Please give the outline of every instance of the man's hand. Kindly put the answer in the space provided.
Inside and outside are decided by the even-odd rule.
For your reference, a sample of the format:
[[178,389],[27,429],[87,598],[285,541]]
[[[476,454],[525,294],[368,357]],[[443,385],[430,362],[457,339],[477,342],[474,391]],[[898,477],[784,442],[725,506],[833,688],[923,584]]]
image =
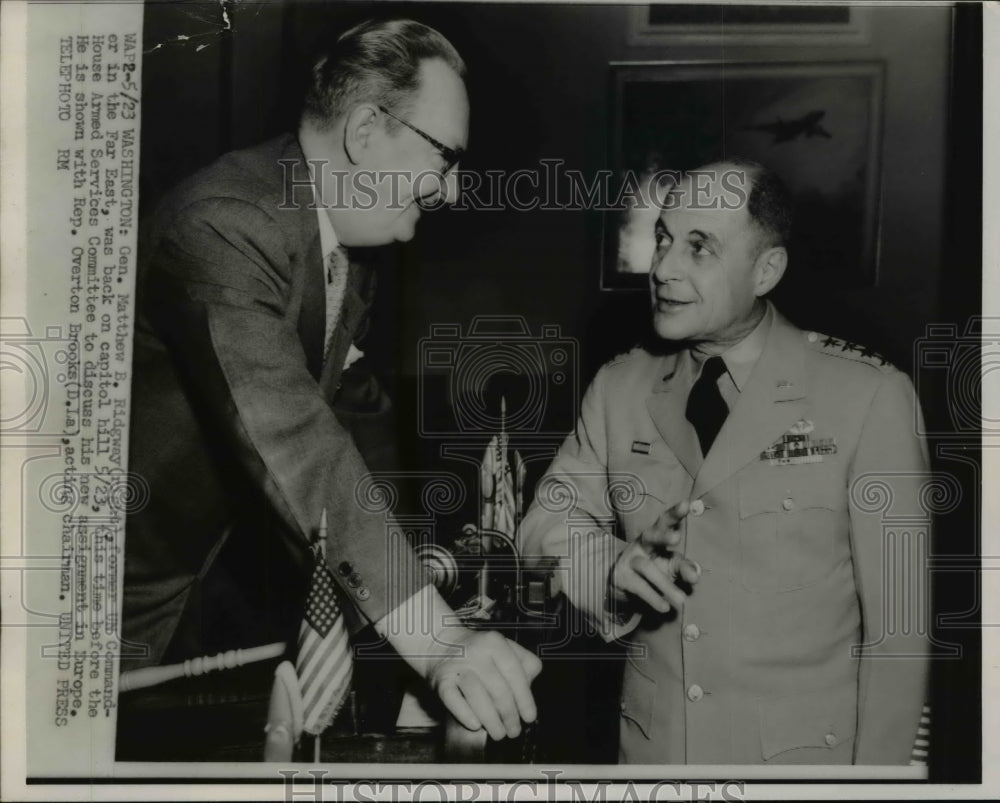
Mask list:
[[655,522],[636,539],[628,544],[620,554],[612,570],[609,580],[610,591],[618,602],[625,602],[629,595],[637,597],[654,610],[663,613],[683,607],[687,594],[675,584],[678,577],[692,585],[700,578],[701,569],[696,563],[670,551],[681,541],[680,526],[691,507],[685,499],[662,513]]
[[530,691],[530,683],[541,671],[541,662],[536,656],[496,632],[471,630],[459,624],[455,613],[431,583],[375,623],[375,630],[387,638],[401,656],[429,683],[455,718],[471,731],[484,728],[496,740],[519,735],[522,721],[533,722],[536,716],[536,707]]
[[533,654],[514,642],[493,631],[476,631],[459,627],[449,628],[438,638],[445,655],[430,659],[426,679],[455,718],[470,730],[485,729],[493,739],[514,738],[521,733],[521,721],[534,722],[537,711],[529,685],[541,670],[541,661]]

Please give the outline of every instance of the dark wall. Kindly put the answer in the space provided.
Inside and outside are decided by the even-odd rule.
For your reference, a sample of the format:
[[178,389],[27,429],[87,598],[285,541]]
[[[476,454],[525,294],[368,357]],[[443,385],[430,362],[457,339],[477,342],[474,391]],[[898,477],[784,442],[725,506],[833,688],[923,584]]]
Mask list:
[[[295,80],[302,74],[304,53],[324,28],[339,29],[371,14],[407,13],[439,28],[455,43],[468,61],[473,112],[469,153],[462,167],[472,170],[538,168],[540,158],[556,158],[589,174],[608,165],[609,62],[647,60],[813,61],[882,60],[886,67],[878,287],[855,289],[809,279],[808,266],[793,264],[795,291],[785,297],[786,312],[800,324],[867,343],[908,368],[912,341],[940,314],[937,289],[941,281],[945,167],[947,163],[951,10],[945,6],[871,8],[870,42],[864,45],[795,47],[728,46],[640,47],[627,44],[630,7],[557,5],[296,3],[286,2],[245,3],[232,7],[233,30],[220,30],[218,3],[147,6],[146,50],[178,33],[200,34],[184,43],[173,42],[146,56],[143,140],[143,192],[146,205],[177,179],[231,147],[243,147],[294,124]],[[426,214],[416,240],[401,251],[394,319],[399,319],[399,370],[412,377],[419,372],[416,348],[407,348],[435,322],[468,324],[474,314],[523,314],[532,326],[556,323],[567,334],[584,339],[585,372],[634,338],[634,319],[642,317],[643,299],[631,293],[599,291],[600,215],[572,211],[496,212],[463,210]]]

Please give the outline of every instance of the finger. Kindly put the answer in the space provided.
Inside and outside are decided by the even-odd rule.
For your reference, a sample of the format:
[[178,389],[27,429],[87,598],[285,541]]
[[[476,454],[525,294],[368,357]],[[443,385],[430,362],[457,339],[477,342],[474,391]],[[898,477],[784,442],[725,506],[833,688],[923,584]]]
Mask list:
[[680,543],[681,537],[679,526],[690,510],[690,506],[687,500],[683,500],[659,515],[652,526],[645,531],[640,537],[646,544],[659,548],[671,548]]
[[670,605],[650,586],[643,580],[637,577],[635,582],[624,588],[625,591],[634,596],[646,604],[651,609],[657,612],[665,614],[670,611]]
[[677,565],[677,569],[678,573],[682,579],[691,584],[696,583],[701,575],[701,567],[697,562],[686,558],[679,558]]
[[672,580],[675,585],[679,579],[690,584],[696,583],[701,576],[701,569],[698,563],[679,554],[673,554],[669,558],[664,556],[653,556],[652,560],[657,567]]
[[462,674],[458,681],[459,687],[466,700],[473,711],[492,738],[499,741],[506,737],[507,731],[495,706],[492,697],[476,673],[467,671]]
[[658,523],[654,523],[651,527],[641,533],[639,539],[640,545],[644,547],[644,552],[651,552],[662,553],[678,545],[680,538],[678,531],[661,527]]
[[663,570],[657,562],[648,559],[644,561],[636,561],[634,567],[637,573],[652,586],[655,591],[667,602],[677,608],[683,607],[687,595],[674,584],[672,576]]
[[[620,578],[618,585],[621,589],[634,595],[647,604],[650,608],[661,613],[667,613],[670,609],[669,602],[664,599],[663,595],[644,578],[634,566],[630,566],[629,570]],[[637,558],[635,564],[641,563]]]
[[678,524],[687,516],[690,511],[690,504],[689,500],[685,499],[677,503],[668,511],[672,516],[674,520],[674,525]]
[[689,501],[685,499],[680,501],[670,508],[664,511],[658,518],[657,523],[660,527],[668,529],[675,529],[686,517],[690,510],[690,505]]
[[[513,738],[520,734],[521,727],[520,716],[511,683],[516,681],[515,677],[520,676],[520,680],[526,688],[528,683],[518,660],[504,647],[490,654],[490,663],[484,666],[478,674],[479,679],[491,696],[493,704],[503,723],[507,735]],[[511,680],[507,678],[507,673],[513,676]]]
[[472,731],[480,730],[483,726],[481,722],[453,681],[449,681],[442,684],[438,689],[439,696],[443,703],[449,711],[463,726]]
[[511,689],[520,718],[527,722],[533,722],[537,715],[537,709],[530,690],[530,678],[537,674],[537,670],[531,677],[527,673],[525,664],[534,661],[540,671],[540,661],[531,653],[512,641],[508,641],[509,649],[498,655],[494,655],[494,661]]
[[511,648],[520,661],[527,677],[529,682],[539,675],[543,667],[542,662],[535,653],[525,648],[516,642],[511,642]]

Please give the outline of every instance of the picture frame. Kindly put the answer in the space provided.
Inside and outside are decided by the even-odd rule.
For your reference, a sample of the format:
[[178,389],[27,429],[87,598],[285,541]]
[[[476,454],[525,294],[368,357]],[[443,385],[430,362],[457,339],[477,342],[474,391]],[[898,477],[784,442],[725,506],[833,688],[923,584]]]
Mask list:
[[862,6],[825,4],[821,5],[801,3],[773,5],[725,4],[671,4],[637,5],[630,10],[627,40],[630,46],[724,45],[729,46],[823,46],[868,45],[871,40],[871,10]]
[[[630,181],[634,188],[653,172],[697,167],[725,155],[749,158],[773,169],[792,191],[796,216],[789,248],[794,269],[809,275],[809,284],[821,287],[827,281],[850,287],[877,286],[884,64],[878,61],[858,62],[760,63],[708,62],[612,62],[609,168],[618,185],[618,196]],[[658,212],[649,203],[623,204],[604,212],[601,289],[645,288],[653,249],[653,227]]]

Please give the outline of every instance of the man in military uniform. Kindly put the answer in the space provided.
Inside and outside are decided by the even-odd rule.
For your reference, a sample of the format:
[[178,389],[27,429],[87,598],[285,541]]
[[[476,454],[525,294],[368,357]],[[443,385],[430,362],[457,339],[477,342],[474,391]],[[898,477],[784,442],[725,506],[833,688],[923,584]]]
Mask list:
[[656,225],[656,247],[650,274],[654,332],[673,348],[666,354],[638,348],[602,367],[585,396],[576,432],[568,437],[543,480],[520,533],[528,565],[554,571],[554,582],[606,639],[623,638],[629,647],[621,697],[620,758],[629,763],[905,764],[910,756],[925,694],[928,644],[921,631],[926,605],[919,569],[898,558],[915,545],[886,537],[879,500],[891,499],[892,513],[927,518],[918,501],[927,471],[926,446],[915,433],[919,412],[910,379],[868,350],[792,326],[765,298],[785,273],[790,216],[787,191],[769,169],[743,161],[710,165],[674,185]]

